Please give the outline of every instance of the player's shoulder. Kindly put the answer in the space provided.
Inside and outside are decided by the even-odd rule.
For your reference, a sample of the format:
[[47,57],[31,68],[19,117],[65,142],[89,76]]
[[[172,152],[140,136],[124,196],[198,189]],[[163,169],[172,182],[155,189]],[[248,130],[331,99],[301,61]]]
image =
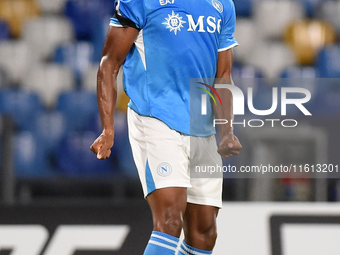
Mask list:
[[212,1],[212,4],[215,8],[223,17],[226,21],[227,22],[231,17],[235,17],[235,9],[234,2],[231,0],[209,0]]
[[136,8],[140,7],[140,6],[144,5],[145,1],[146,0],[116,0],[114,1],[118,3],[116,4],[122,4],[126,5],[133,6]]
[[140,14],[144,13],[145,5],[145,0],[115,0],[117,3],[116,8],[117,8],[124,11],[124,9],[126,13],[125,13],[126,15],[139,13]]

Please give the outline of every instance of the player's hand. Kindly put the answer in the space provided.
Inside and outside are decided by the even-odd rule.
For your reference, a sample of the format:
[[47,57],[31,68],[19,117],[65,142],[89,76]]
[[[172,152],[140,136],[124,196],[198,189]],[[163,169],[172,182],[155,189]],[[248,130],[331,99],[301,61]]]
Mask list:
[[92,152],[94,152],[97,156],[98,159],[104,159],[102,160],[109,158],[111,154],[111,146],[112,148],[114,141],[113,143],[114,135],[112,131],[112,133],[102,132],[102,133],[93,143],[90,148]]
[[233,134],[226,134],[222,139],[217,150],[220,155],[226,158],[228,158],[239,154],[239,153],[242,148],[242,146],[239,141],[237,137]]

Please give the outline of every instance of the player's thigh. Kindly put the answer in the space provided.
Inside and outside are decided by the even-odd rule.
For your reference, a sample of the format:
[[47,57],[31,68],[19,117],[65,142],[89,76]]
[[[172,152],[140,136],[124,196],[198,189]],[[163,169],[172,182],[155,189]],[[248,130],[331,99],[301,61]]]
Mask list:
[[147,145],[145,139],[144,129],[143,125],[142,120],[139,115],[134,112],[128,107],[127,115],[128,123],[129,139],[135,164],[137,168],[140,180],[143,185],[144,194],[146,191],[146,172],[147,150]]
[[188,203],[186,209],[184,217],[184,225],[183,227],[185,236],[185,240],[187,244],[194,247],[202,249],[213,249],[217,235],[216,219],[218,214],[219,208],[212,206],[194,204]]
[[[223,173],[221,170],[222,168],[222,161],[221,157],[217,152],[217,146],[215,136],[211,136],[209,137],[205,137],[191,138],[190,141],[191,154],[190,163],[191,180],[190,178],[191,187],[189,187],[187,191],[188,195],[187,199],[188,203],[211,206],[221,208],[222,206],[222,195]],[[214,167],[211,169],[215,169],[215,171],[212,175],[210,172],[196,173],[197,166],[201,169],[207,169],[210,167]]]
[[212,228],[216,228],[216,220],[219,210],[219,208],[212,206],[201,205],[189,203],[187,203],[186,210],[184,217],[184,229],[187,233],[194,232],[199,232],[203,233],[207,231]]
[[128,114],[129,136],[134,158],[142,184],[145,197],[147,196],[156,190],[171,187],[180,187],[184,188],[191,187],[189,173],[189,152],[184,140],[183,135],[171,129],[161,121],[157,119],[139,115],[129,108]]

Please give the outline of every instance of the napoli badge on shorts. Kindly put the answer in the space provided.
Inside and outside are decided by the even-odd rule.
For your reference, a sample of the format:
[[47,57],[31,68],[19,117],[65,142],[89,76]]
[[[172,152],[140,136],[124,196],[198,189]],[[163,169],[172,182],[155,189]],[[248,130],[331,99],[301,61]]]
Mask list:
[[160,176],[164,177],[169,176],[172,172],[172,168],[170,164],[165,162],[164,162],[160,164],[159,164],[157,168],[157,172]]

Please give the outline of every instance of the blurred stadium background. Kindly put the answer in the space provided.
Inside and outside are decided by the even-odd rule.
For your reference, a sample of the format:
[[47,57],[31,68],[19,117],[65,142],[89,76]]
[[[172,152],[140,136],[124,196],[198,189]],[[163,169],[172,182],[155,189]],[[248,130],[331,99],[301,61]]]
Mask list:
[[[115,211],[123,204],[136,204],[135,216],[145,208],[142,197],[142,193],[127,137],[126,106],[128,99],[123,90],[119,91],[115,125],[115,143],[110,160],[100,161],[88,149],[101,130],[96,99],[96,75],[109,22],[114,10],[113,0],[0,0],[0,140],[1,166],[0,224],[4,224],[1,215],[8,213],[15,216],[6,224],[16,224],[20,216],[20,210],[26,206],[44,203],[93,203],[110,204]],[[314,116],[307,120],[297,113],[292,112],[292,116],[302,120],[303,124],[295,133],[278,131],[268,139],[263,137],[269,131],[255,132],[236,130],[245,149],[243,154],[224,163],[238,165],[251,165],[260,162],[275,164],[289,162],[293,158],[293,163],[339,163],[340,123],[340,84],[336,78],[340,78],[340,0],[234,0],[237,15],[236,38],[241,45],[235,49],[235,61],[233,73],[235,84],[241,87],[252,86],[256,89],[254,103],[261,108],[272,97],[267,95],[273,86],[290,86],[281,81],[288,78],[299,82],[299,87],[308,80],[308,87],[313,96],[309,106]],[[331,202],[340,201],[340,182],[335,178],[286,178],[263,180],[229,178],[225,176],[224,201],[315,201]],[[330,86],[320,86],[319,80],[332,81]],[[340,212],[324,206],[326,212]],[[45,206],[38,213],[46,212]],[[126,252],[116,254],[135,254]],[[150,214],[146,214],[150,223]],[[294,210],[294,203],[289,210]]]

